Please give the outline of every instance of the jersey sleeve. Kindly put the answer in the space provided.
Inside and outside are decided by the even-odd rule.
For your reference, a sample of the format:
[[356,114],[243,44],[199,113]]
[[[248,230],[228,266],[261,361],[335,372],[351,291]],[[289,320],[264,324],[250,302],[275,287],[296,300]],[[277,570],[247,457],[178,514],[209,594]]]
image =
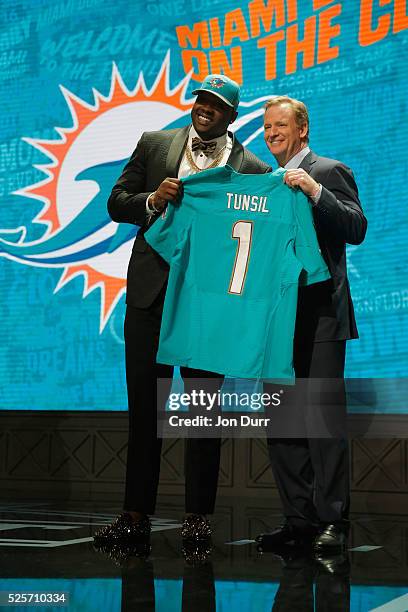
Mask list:
[[145,239],[156,252],[166,261],[170,263],[176,250],[177,245],[181,241],[187,226],[187,220],[183,208],[183,202],[175,204],[170,202],[164,212],[158,218],[151,227],[144,235]]
[[311,205],[307,198],[301,191],[295,193],[294,209],[296,226],[295,247],[295,252],[296,258],[300,261],[302,268],[299,279],[299,286],[305,286],[324,281],[330,279],[330,274],[326,264],[322,256],[317,238],[312,215]]

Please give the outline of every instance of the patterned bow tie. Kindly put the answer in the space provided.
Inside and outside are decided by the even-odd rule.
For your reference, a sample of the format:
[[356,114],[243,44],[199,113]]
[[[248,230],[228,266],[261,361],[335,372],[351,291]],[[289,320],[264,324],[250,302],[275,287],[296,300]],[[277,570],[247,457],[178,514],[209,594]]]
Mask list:
[[201,150],[205,153],[212,153],[216,150],[217,143],[216,141],[206,142],[202,141],[200,138],[196,137],[195,136],[192,140],[192,145],[191,147],[192,151]]

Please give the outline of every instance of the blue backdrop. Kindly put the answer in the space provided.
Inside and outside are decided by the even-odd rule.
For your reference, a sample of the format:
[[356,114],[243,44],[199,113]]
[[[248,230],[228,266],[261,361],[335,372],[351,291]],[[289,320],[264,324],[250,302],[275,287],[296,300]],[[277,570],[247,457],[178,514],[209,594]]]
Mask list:
[[0,409],[83,409],[120,410],[126,408],[123,333],[125,277],[134,231],[133,226],[116,226],[106,215],[106,201],[112,186],[143,131],[187,124],[193,100],[190,92],[207,72],[224,72],[242,83],[242,102],[235,128],[238,138],[265,161],[274,163],[262,139],[262,104],[271,94],[285,94],[302,99],[310,109],[311,145],[315,152],[342,160],[354,170],[370,229],[362,246],[348,248],[348,269],[361,339],[348,344],[347,374],[351,377],[400,378],[408,375],[406,243],[407,239],[406,142],[408,20],[406,0],[396,0],[381,8],[379,0],[342,1],[312,0],[254,0],[248,2],[205,0],[114,0],[19,0],[3,0],[0,18],[0,107],[0,268],[2,341],[0,345]]

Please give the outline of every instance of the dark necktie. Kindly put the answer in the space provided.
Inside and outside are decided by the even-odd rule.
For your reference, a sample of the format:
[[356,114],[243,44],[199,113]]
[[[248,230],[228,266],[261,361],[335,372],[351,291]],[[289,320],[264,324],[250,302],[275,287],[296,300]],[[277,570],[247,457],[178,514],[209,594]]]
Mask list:
[[196,137],[195,136],[192,140],[192,145],[191,147],[192,151],[202,150],[205,153],[212,153],[216,150],[217,143],[216,141],[206,142],[202,141],[200,138]]

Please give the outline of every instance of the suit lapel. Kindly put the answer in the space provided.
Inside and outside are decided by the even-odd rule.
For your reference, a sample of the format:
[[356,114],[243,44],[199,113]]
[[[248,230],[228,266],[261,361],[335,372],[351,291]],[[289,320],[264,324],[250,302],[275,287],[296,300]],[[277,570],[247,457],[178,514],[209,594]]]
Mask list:
[[311,150],[305,157],[302,161],[298,168],[300,168],[304,169],[308,174],[313,174],[313,167],[316,161],[317,161],[317,157],[315,153]]
[[167,176],[173,177],[177,177],[178,171],[179,166],[184,149],[188,136],[191,125],[188,125],[178,131],[170,145],[166,160],[166,170]]
[[239,171],[241,167],[243,160],[243,146],[239,142],[233,135],[233,143],[230,155],[226,163],[234,169],[234,170]]
[[[307,173],[313,177],[315,177],[318,169],[318,164],[316,164],[318,157],[313,151],[310,151],[305,157],[302,161],[298,168],[304,169]],[[312,212],[315,224],[315,226],[318,222],[317,217],[316,207],[312,205]],[[324,257],[327,262],[326,256],[327,252],[325,247],[322,246],[323,242],[324,241],[320,240],[321,247],[324,251]]]

